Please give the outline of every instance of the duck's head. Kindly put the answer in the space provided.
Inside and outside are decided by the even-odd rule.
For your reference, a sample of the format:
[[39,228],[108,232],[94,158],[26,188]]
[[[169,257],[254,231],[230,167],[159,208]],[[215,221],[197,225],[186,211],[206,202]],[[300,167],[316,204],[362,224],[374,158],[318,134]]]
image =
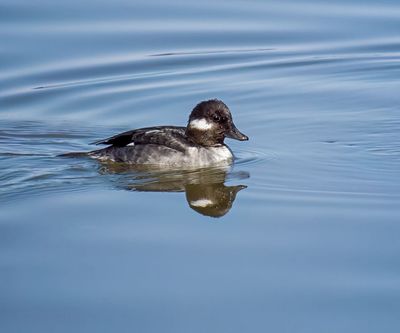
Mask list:
[[248,140],[248,137],[239,131],[234,124],[232,118],[229,108],[221,101],[216,99],[205,101],[198,103],[191,113],[187,127],[186,134],[190,140],[197,144],[204,146],[214,146],[223,144],[225,137],[243,141]]

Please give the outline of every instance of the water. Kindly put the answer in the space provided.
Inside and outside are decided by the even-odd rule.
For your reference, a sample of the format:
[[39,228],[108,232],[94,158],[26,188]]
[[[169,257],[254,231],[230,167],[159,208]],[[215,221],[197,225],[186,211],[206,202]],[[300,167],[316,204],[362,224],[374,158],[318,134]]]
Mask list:
[[[400,195],[400,4],[396,1],[238,1],[224,2],[168,1],[40,1],[0,0],[0,332],[242,332],[246,331],[303,332],[394,332],[400,329],[399,203]],[[57,158],[60,153],[93,149],[88,143],[128,129],[161,124],[184,125],[195,103],[215,96],[230,105],[237,127],[251,138],[249,142],[227,142],[238,157],[233,168],[172,171],[131,170],[84,159]],[[211,210],[201,207],[201,199],[215,203]]]

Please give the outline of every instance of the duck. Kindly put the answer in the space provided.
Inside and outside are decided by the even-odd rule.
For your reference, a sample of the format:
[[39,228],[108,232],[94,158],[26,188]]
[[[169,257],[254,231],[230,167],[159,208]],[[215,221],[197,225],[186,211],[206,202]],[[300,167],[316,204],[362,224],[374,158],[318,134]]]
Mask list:
[[[232,151],[225,143],[225,137],[241,141],[250,139],[239,130],[234,124],[230,110],[225,103],[217,99],[211,99],[198,103],[192,110],[186,127],[180,126],[159,126],[140,128],[124,132],[92,143],[96,145],[107,145],[107,147],[80,154],[102,161],[122,163],[141,166],[153,165],[158,166],[181,167],[205,167],[231,164],[234,158]],[[73,152],[65,155],[73,156]]]

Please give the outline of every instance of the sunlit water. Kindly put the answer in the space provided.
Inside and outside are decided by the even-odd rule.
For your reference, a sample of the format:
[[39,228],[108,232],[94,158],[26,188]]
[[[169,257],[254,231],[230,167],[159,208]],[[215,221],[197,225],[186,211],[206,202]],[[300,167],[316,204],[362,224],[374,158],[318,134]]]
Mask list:
[[[375,2],[371,1],[233,1],[227,2],[165,1],[46,1],[0,0],[0,332],[397,332],[400,328],[400,112],[400,4],[396,1]],[[248,142],[227,141],[237,157],[233,167],[192,170],[133,170],[120,165],[101,164],[91,159],[57,157],[61,153],[94,149],[89,143],[129,129],[154,125],[185,125],[191,109],[198,101],[216,97],[229,104],[237,127],[251,138]]]

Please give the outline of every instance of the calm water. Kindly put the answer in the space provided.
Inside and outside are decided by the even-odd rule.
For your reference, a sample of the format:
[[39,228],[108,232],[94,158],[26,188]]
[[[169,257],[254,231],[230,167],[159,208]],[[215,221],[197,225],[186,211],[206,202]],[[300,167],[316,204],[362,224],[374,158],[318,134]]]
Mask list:
[[[0,0],[0,332],[398,332],[400,328],[400,92],[400,3],[396,1],[229,1],[100,1]],[[231,109],[238,128],[250,137],[250,142],[227,142],[238,157],[233,168],[177,171],[135,171],[90,160],[59,158],[59,153],[92,149],[91,142],[131,128],[163,124],[184,125],[193,106],[200,100],[217,97],[225,101]],[[205,210],[195,203],[205,199],[215,204]]]

